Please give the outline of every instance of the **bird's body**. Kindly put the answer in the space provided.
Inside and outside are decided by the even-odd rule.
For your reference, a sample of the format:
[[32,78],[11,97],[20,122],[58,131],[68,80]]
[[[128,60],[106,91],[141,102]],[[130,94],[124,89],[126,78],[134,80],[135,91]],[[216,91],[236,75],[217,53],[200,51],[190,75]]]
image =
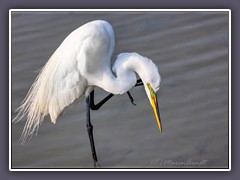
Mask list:
[[34,132],[43,121],[44,117],[49,114],[52,122],[55,123],[58,117],[64,110],[68,106],[84,97],[88,97],[94,88],[95,86],[99,87],[112,94],[122,94],[127,92],[133,87],[134,87],[137,81],[136,72],[143,82],[147,94],[152,105],[150,98],[152,94],[158,91],[161,79],[156,65],[151,60],[136,53],[120,53],[111,69],[111,58],[114,51],[115,41],[114,32],[112,27],[107,21],[97,20],[88,23],[80,27],[68,35],[65,39],[52,55],[49,60],[43,68],[36,79],[22,104],[18,110],[19,112],[16,119],[20,119],[25,115],[27,115],[27,121],[23,133],[23,140],[25,140],[27,136],[32,135]]
[[[88,96],[93,87],[97,82],[102,80],[106,73],[106,71],[110,71],[110,58],[114,49],[114,40],[109,37],[114,36],[113,31],[108,23],[103,21],[94,21],[96,22],[91,22],[80,27],[67,36],[66,38],[56,50],[42,70],[38,78],[33,86],[34,90],[29,91],[33,93],[31,104],[35,101],[39,109],[39,111],[45,115],[49,114],[53,123],[55,123],[60,113],[68,106],[78,99],[82,98],[84,95]],[[36,92],[37,94],[38,99],[36,99]],[[113,34],[106,34],[109,32]],[[109,30],[106,29],[107,26]]]

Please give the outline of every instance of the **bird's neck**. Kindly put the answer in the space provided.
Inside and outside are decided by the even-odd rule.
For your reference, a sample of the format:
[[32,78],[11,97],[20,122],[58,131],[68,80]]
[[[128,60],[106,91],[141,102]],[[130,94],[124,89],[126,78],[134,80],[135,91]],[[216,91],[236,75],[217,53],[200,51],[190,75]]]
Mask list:
[[114,64],[112,69],[115,74],[115,76],[110,69],[105,71],[104,77],[103,80],[104,82],[97,86],[99,86],[105,90],[111,93],[116,94],[123,94],[130,90],[133,86],[135,86],[137,80],[136,73],[138,74],[141,79],[145,82],[144,79],[145,78],[144,74],[146,67],[146,59],[136,53],[123,53],[119,55],[118,55],[117,59]]

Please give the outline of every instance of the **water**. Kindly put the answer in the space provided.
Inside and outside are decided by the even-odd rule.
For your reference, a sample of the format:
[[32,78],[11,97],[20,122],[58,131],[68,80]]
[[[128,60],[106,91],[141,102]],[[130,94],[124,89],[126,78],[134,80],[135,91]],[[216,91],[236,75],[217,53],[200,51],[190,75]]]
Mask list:
[[[228,57],[229,47],[228,12],[100,12],[96,13],[88,12],[13,12],[12,22],[12,117],[16,116],[14,111],[22,101],[40,69],[66,36],[72,31],[83,24],[92,20],[101,19],[109,21],[114,27],[116,38],[116,48],[113,60],[119,52],[134,51],[153,59],[159,68],[162,78],[161,88],[158,94],[159,100],[159,105],[164,132],[159,133],[152,109],[142,87],[133,88],[131,92],[137,106],[133,106],[126,95],[120,95],[113,98],[98,111],[92,111],[92,122],[94,126],[95,143],[99,161],[103,168],[183,168],[228,168],[228,105],[229,62]],[[24,122],[12,124],[12,168],[85,168],[93,167],[89,142],[85,125],[85,102],[83,101],[69,107],[65,112],[64,116],[60,117],[54,126],[47,116],[38,131],[38,135],[34,137],[23,146],[18,141],[24,126]],[[96,102],[108,94],[100,89],[96,89]]]

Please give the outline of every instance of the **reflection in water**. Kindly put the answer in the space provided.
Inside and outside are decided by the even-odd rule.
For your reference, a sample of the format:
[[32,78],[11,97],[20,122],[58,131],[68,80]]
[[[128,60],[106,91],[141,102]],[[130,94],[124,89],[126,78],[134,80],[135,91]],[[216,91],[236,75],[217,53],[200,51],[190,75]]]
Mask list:
[[[15,117],[15,110],[23,99],[40,69],[66,36],[73,30],[87,22],[97,19],[108,20],[114,27],[116,39],[116,48],[113,59],[121,52],[137,52],[150,58],[158,65],[162,78],[161,88],[158,94],[161,117],[164,129],[164,133],[159,133],[149,102],[142,87],[138,87],[130,90],[137,106],[133,106],[126,95],[117,95],[98,111],[92,111],[92,120],[94,127],[95,140],[99,161],[103,167],[144,167],[163,168],[170,167],[160,163],[155,163],[169,160],[173,162],[199,162],[206,160],[202,165],[177,165],[177,167],[224,168],[228,167],[228,64],[228,39],[229,35],[228,26],[228,12],[133,12],[104,12],[94,13],[68,12],[60,13],[42,12],[36,13],[14,12],[12,18],[12,116]],[[71,168],[92,167],[91,151],[85,126],[85,102],[81,101],[67,109],[55,125],[51,124],[48,116],[40,127],[37,135],[23,146],[18,141],[25,122],[16,123],[12,125],[12,168],[24,167],[61,168],[67,167]],[[107,93],[97,87],[96,92],[97,101],[104,97]]]

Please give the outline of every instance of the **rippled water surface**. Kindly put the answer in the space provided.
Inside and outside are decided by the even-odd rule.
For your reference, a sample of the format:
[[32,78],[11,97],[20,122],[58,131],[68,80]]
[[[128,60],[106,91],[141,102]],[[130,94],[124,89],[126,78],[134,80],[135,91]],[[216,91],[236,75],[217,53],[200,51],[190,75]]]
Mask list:
[[[16,117],[14,111],[22,101],[40,69],[66,36],[73,30],[87,22],[98,19],[106,20],[112,24],[115,31],[116,41],[116,49],[113,57],[113,61],[119,52],[137,52],[152,59],[158,66],[162,79],[161,88],[158,94],[160,111],[164,132],[159,134],[155,118],[143,87],[137,87],[130,91],[137,105],[133,107],[126,94],[115,96],[98,111],[92,111],[92,122],[94,127],[95,143],[99,161],[102,167],[113,168],[119,167],[128,168],[184,168],[188,167],[209,168],[228,168],[228,116],[229,50],[228,12],[12,12],[11,44],[12,56],[12,116]],[[39,127],[38,135],[33,137],[25,145],[21,145],[18,141],[24,126],[24,121],[12,125],[12,168],[80,168],[93,166],[89,142],[85,122],[85,100],[69,107],[54,126],[50,121],[49,116],[45,118],[44,123]],[[96,102],[108,94],[100,89],[96,89]]]

